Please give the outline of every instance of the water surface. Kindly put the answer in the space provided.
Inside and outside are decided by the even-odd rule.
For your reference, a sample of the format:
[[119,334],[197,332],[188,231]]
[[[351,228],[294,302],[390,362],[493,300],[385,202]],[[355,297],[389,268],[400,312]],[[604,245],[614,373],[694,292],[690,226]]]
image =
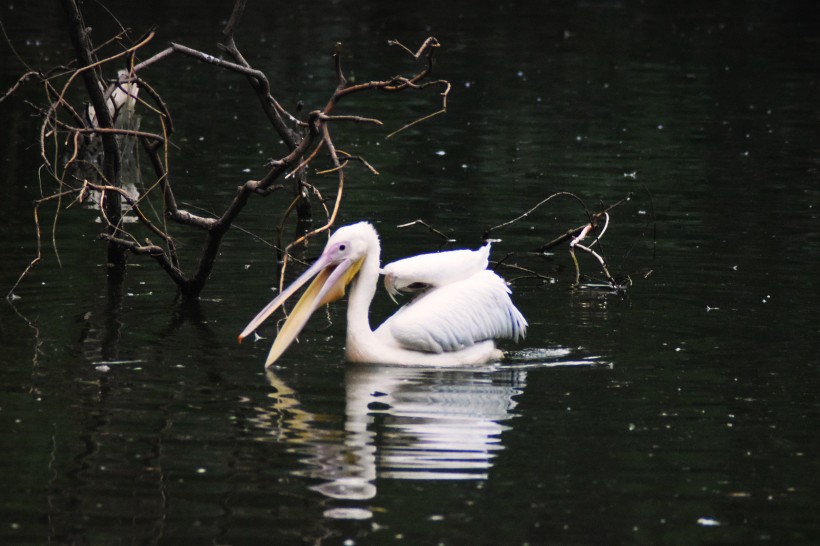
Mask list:
[[[339,224],[369,219],[382,234],[385,261],[439,248],[441,240],[423,229],[396,227],[420,217],[456,240],[452,247],[478,247],[484,229],[511,219],[555,191],[573,191],[591,207],[633,196],[615,211],[602,247],[614,273],[634,281],[624,297],[569,289],[575,273],[565,247],[543,258],[529,252],[584,219],[572,201],[557,201],[498,234],[492,252],[551,279],[547,283],[501,267],[531,328],[502,364],[471,370],[406,370],[344,363],[344,303],[320,314],[270,373],[261,369],[274,327],[262,328],[263,340],[236,346],[235,336],[269,296],[276,262],[270,247],[241,230],[231,231],[201,301],[183,304],[154,263],[132,257],[125,287],[108,290],[93,212],[69,209],[60,214],[56,253],[46,245],[43,262],[14,292],[19,299],[1,306],[0,470],[3,477],[0,538],[14,544],[66,543],[377,544],[815,543],[819,540],[818,385],[818,97],[820,14],[812,2],[757,2],[738,5],[699,3],[567,2],[539,5],[319,3],[288,12],[249,4],[239,43],[250,60],[268,73],[285,105],[321,106],[335,84],[329,52],[341,40],[349,73],[361,81],[393,74],[411,64],[385,45],[389,38],[415,45],[431,34],[441,40],[436,73],[454,84],[446,113],[387,141],[385,134],[439,106],[431,95],[358,97],[341,110],[381,118],[386,128],[339,127],[336,144],[366,157],[382,174],[351,168]],[[263,173],[266,159],[282,152],[244,81],[181,57],[150,72],[176,116],[175,182],[182,201],[218,211],[243,180]],[[36,251],[30,204],[39,192],[36,123],[21,98],[0,104],[3,169],[0,282],[9,289]],[[138,33],[159,22],[155,50],[173,39],[213,53],[227,9],[219,3],[149,3],[151,9],[113,1],[107,6]],[[60,11],[52,8],[8,4],[0,16],[18,52],[33,66],[45,68],[70,56]],[[254,200],[238,223],[269,243],[286,198]],[[0,48],[4,89],[23,71],[8,48]],[[105,13],[87,4],[96,39],[116,28]],[[185,259],[193,261],[201,239],[179,231]],[[395,309],[382,294],[374,304],[374,323]],[[595,262],[582,256],[582,271],[601,281]],[[332,179],[314,179],[327,196],[334,192]]]

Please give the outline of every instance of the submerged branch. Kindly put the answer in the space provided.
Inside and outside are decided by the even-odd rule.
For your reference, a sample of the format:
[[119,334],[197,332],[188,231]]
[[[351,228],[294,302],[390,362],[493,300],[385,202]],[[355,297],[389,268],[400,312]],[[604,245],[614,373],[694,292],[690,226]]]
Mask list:
[[631,196],[628,195],[615,203],[596,213],[591,215],[586,207],[584,207],[587,213],[589,220],[587,223],[572,229],[568,230],[563,234],[542,245],[537,251],[544,253],[565,242],[576,237],[590,224],[597,225],[597,223],[605,214],[629,200]]

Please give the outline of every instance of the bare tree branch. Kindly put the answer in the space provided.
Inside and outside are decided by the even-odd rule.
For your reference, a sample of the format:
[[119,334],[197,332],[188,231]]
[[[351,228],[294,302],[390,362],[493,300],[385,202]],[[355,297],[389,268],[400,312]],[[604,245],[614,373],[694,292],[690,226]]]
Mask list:
[[[404,128],[446,111],[446,100],[451,86],[445,80],[427,81],[433,66],[433,52],[440,46],[435,38],[427,38],[415,52],[393,41],[422,65],[413,73],[350,85],[343,71],[340,45],[333,54],[337,82],[323,106],[310,112],[303,121],[286,111],[272,94],[268,77],[245,58],[236,44],[237,33],[247,0],[236,0],[223,32],[221,48],[230,58],[223,59],[175,42],[137,63],[136,54],[155,37],[152,29],[134,42],[121,24],[115,37],[94,48],[76,0],[61,0],[69,18],[76,59],[44,73],[29,70],[0,98],[1,102],[16,92],[26,81],[39,80],[44,84],[46,107],[35,106],[42,115],[39,144],[44,167],[59,189],[35,204],[37,255],[15,285],[41,260],[40,206],[49,202],[57,205],[52,225],[52,243],[56,249],[57,228],[65,197],[81,203],[94,194],[107,232],[101,236],[111,248],[153,258],[169,275],[186,297],[198,297],[215,265],[222,241],[252,196],[267,196],[282,188],[283,180],[291,180],[292,196],[279,224],[279,236],[286,220],[295,210],[300,227],[290,244],[284,247],[286,265],[292,250],[305,244],[308,239],[329,230],[338,217],[344,194],[346,171],[351,161],[360,163],[376,176],[379,171],[363,157],[338,150],[331,131],[338,123],[354,123],[381,126],[381,120],[359,114],[334,112],[341,100],[356,93],[420,91],[435,85],[442,90],[442,108],[434,114],[421,117]],[[245,77],[270,122],[285,144],[285,152],[269,162],[261,177],[242,182],[223,210],[212,217],[181,208],[174,194],[171,173],[171,138],[175,131],[170,107],[146,76],[148,68],[165,63],[177,53]],[[143,186],[139,197],[120,187],[120,142],[140,141],[134,153],[146,156],[155,176],[152,182]],[[196,227],[204,232],[205,242],[190,276],[182,269],[171,229],[174,225]],[[321,157],[328,157],[331,167],[311,169],[318,175],[335,175],[335,198],[331,206],[317,186],[308,181],[309,167]],[[86,112],[73,106],[66,98],[75,81],[82,78],[92,108]],[[146,113],[156,128],[147,130],[125,124],[119,117],[122,112],[132,116],[137,109],[144,118]],[[310,202],[318,200],[327,215],[321,226],[310,230]],[[115,78],[104,79],[102,71],[118,61],[127,65]],[[103,53],[106,47],[126,40],[131,44],[110,55]],[[126,225],[121,219],[121,206],[129,209],[134,221]],[[161,193],[161,210],[154,210],[155,200],[150,197]],[[96,143],[103,143],[102,161],[98,161]],[[137,234],[144,229],[157,243]],[[73,172],[83,168],[90,177]]]

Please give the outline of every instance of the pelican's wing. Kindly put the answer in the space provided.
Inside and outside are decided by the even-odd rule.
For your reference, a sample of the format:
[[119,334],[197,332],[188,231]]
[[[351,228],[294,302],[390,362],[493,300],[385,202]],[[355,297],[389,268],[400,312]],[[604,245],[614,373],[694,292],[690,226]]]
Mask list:
[[491,271],[483,270],[467,279],[453,283],[428,292],[404,307],[386,321],[375,333],[383,339],[391,341],[408,350],[437,353],[456,351],[483,341],[502,338],[518,339],[526,334],[527,321],[510,300],[510,290],[503,279]]
[[467,278],[487,268],[490,249],[490,242],[475,251],[469,250],[458,250],[424,254],[399,260],[386,265],[380,272],[385,275],[385,287],[391,295],[395,295],[399,292],[417,292],[433,288],[441,287]]

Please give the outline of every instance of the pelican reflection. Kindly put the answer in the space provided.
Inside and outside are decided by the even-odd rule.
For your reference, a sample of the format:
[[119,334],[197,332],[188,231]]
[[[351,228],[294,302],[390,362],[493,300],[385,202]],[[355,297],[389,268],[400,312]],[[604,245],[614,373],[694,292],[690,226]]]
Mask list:
[[304,455],[304,467],[297,474],[321,480],[313,489],[332,499],[365,500],[376,496],[376,479],[449,480],[486,480],[498,451],[503,450],[502,433],[509,429],[509,420],[515,416],[515,396],[524,390],[526,375],[525,370],[486,367],[468,370],[450,370],[369,365],[350,365],[345,373],[345,411],[343,431],[323,428],[326,417],[313,414],[302,407],[294,391],[272,371],[268,371],[268,377],[274,390],[271,394],[272,405],[259,409],[257,423],[267,435],[292,444]]

